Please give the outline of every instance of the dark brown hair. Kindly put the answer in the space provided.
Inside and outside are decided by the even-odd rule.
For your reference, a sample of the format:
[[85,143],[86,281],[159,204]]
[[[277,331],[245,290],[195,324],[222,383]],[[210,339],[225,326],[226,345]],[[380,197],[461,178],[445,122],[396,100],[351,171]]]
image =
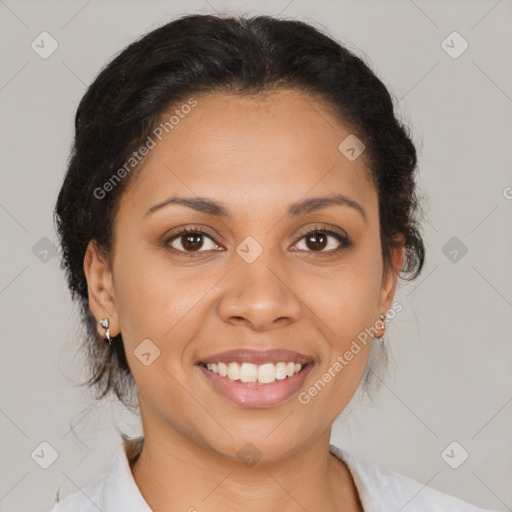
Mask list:
[[221,17],[210,15],[186,15],[154,30],[131,44],[102,69],[81,100],[75,117],[75,136],[68,167],[55,207],[55,221],[62,248],[62,265],[72,297],[79,301],[83,325],[86,329],[83,346],[86,350],[91,373],[87,384],[96,388],[98,400],[111,391],[127,406],[134,387],[120,334],[110,346],[97,337],[96,320],[89,309],[87,286],[83,270],[84,255],[89,241],[94,239],[107,256],[111,250],[114,218],[120,198],[137,171],[129,173],[101,199],[97,193],[141,146],[160,120],[163,114],[195,94],[206,93],[259,94],[278,89],[292,89],[309,94],[322,101],[352,129],[366,146],[365,153],[378,194],[383,263],[389,269],[391,250],[399,245],[398,237],[402,236],[405,246],[405,259],[401,274],[403,279],[414,279],[421,271],[425,258],[423,241],[418,228],[419,206],[415,190],[416,150],[405,126],[395,115],[392,99],[386,87],[363,60],[322,31],[301,21],[279,19],[269,16],[243,17]]

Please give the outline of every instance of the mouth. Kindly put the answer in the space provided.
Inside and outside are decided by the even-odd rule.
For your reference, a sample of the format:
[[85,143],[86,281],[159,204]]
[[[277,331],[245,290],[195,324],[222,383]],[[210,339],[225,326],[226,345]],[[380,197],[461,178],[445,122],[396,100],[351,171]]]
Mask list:
[[222,378],[249,385],[265,385],[273,383],[277,381],[288,379],[302,372],[308,366],[313,366],[312,362],[304,364],[280,361],[276,364],[272,363],[267,363],[260,365],[246,362],[240,363],[233,361],[228,363],[221,362],[215,363],[208,363],[200,362],[198,365],[215,374]]
[[309,373],[315,367],[315,361],[313,357],[286,350],[276,350],[264,352],[249,350],[235,350],[207,357],[195,364],[216,392],[238,405],[246,407],[267,407],[279,404],[290,397],[298,391]]

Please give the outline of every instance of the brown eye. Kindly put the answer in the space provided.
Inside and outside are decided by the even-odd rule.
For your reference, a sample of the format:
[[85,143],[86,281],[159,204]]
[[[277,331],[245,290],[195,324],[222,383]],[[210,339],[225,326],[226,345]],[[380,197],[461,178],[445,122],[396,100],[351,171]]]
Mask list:
[[[202,252],[201,249],[208,250],[213,250],[218,247],[210,236],[200,230],[192,229],[184,229],[166,240],[164,244],[169,245],[176,251],[187,253]],[[210,247],[205,241],[210,240]]]
[[328,252],[341,250],[350,246],[350,242],[348,238],[330,230],[315,228],[303,234],[301,241],[305,240],[303,247],[299,247],[300,243],[296,245],[300,250],[304,250],[310,252]]
[[328,240],[328,236],[321,232],[315,232],[308,234],[305,238],[306,242],[306,246],[310,249],[314,251],[319,250],[323,250],[327,246]]
[[194,233],[188,233],[180,236],[180,242],[182,246],[185,250],[189,250],[194,251],[198,250],[202,247],[204,242],[202,239],[203,235]]

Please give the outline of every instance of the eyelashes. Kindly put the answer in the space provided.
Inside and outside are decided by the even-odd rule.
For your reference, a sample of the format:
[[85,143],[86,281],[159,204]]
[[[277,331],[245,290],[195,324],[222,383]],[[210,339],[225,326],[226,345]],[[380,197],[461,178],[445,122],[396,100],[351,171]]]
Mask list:
[[[201,237],[205,237],[209,239],[213,242],[213,237],[207,233],[201,230],[194,228],[186,228],[179,231],[172,236],[166,239],[164,246],[168,247],[174,240],[179,240],[183,248],[182,242],[179,238],[187,236],[189,239]],[[171,247],[174,251],[186,253],[190,253],[191,256],[198,252],[206,252],[204,251],[199,251],[195,250],[191,251],[182,250]],[[202,243],[200,248],[202,249]],[[218,249],[212,249],[215,250],[220,250]]]
[[[213,251],[220,251],[224,250],[216,242],[213,236],[201,229],[195,228],[184,228],[175,232],[164,240],[162,245],[175,253],[181,254],[190,257],[195,257],[202,253]],[[298,245],[304,238],[310,242],[314,237],[313,247],[319,240],[327,243],[327,251],[324,246],[317,250],[309,248],[306,241],[306,248],[296,249],[291,249],[295,252],[307,252],[321,256],[325,256],[337,254],[352,247],[352,243],[348,237],[325,227],[318,226],[309,229],[299,235],[299,239],[295,242],[294,246]],[[213,247],[205,248],[204,238],[209,239]],[[328,238],[333,238],[338,242],[333,249],[332,242]],[[180,248],[173,246],[177,241]]]
[[335,239],[340,243],[339,247],[330,249],[326,251],[323,250],[319,251],[312,250],[307,252],[329,253],[341,251],[350,247],[351,243],[347,236],[343,235],[332,230],[320,227],[311,228],[301,234],[298,242],[309,237],[313,237],[318,238],[318,235],[326,235]]

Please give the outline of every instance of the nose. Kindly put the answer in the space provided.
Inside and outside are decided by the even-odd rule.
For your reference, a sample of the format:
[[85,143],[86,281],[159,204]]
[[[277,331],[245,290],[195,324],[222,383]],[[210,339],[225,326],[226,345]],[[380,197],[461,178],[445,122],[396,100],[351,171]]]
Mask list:
[[295,322],[299,319],[302,309],[301,301],[293,289],[293,283],[289,273],[282,270],[279,266],[271,265],[268,260],[261,257],[249,264],[244,262],[231,271],[225,283],[225,290],[220,300],[218,311],[223,321],[233,324],[247,324],[252,330],[263,331]]

